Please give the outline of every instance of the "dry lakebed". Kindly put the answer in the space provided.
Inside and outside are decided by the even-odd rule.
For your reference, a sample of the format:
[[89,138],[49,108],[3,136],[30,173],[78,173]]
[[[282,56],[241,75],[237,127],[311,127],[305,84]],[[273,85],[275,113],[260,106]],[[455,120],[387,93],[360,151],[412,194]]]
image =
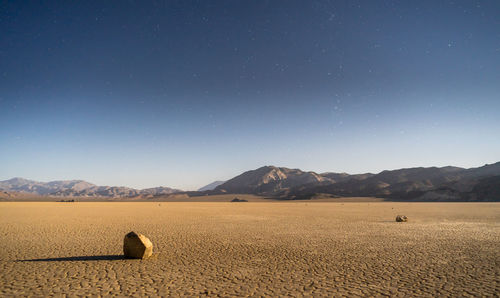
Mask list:
[[[53,202],[1,202],[0,207],[0,297],[25,296],[77,295],[156,296],[388,296],[498,296],[500,292],[500,203],[292,202],[254,202],[238,203],[216,202],[95,202],[58,203]],[[123,237],[131,230],[144,234],[154,243],[153,256],[145,260],[123,259]],[[409,222],[397,223],[394,218],[399,214],[407,215]]]

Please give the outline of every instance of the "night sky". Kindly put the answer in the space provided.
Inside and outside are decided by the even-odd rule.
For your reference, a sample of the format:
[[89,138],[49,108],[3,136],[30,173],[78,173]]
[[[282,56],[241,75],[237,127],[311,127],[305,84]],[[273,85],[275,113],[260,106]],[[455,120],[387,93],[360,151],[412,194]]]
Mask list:
[[306,170],[357,173],[416,166],[455,166],[474,167],[500,160],[500,1],[182,1],[0,1],[0,181],[17,176],[38,180],[82,179],[101,185],[123,185],[140,188],[164,185],[185,189],[195,189],[216,180],[228,179],[244,171],[267,165],[284,166]]

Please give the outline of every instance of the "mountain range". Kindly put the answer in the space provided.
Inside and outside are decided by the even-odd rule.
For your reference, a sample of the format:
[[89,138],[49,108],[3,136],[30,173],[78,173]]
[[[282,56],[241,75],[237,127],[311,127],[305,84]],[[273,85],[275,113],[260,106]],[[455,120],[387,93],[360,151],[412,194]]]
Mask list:
[[98,186],[82,180],[50,181],[52,182],[41,182],[20,178],[14,178],[10,180],[0,181],[0,190],[7,192],[16,192],[50,196],[71,197],[124,197],[151,196],[166,195],[181,192],[181,190],[165,187],[160,187],[144,189],[140,190],[132,188],[119,186]]
[[283,199],[309,199],[321,194],[346,197],[362,196],[379,197],[394,200],[443,201],[500,201],[500,162],[476,168],[443,167],[413,168],[385,171],[375,174],[370,173],[351,175],[344,173],[325,173],[305,172],[298,169],[293,169],[271,166],[267,166],[241,174],[216,187],[213,192],[226,193],[247,193]]
[[173,194],[184,194],[190,196],[229,194],[252,194],[282,200],[310,199],[318,196],[339,197],[377,197],[391,200],[414,201],[500,201],[500,162],[479,167],[466,169],[458,167],[422,167],[383,171],[377,174],[367,173],[363,174],[331,173],[318,173],[274,166],[266,166],[245,172],[227,181],[216,181],[201,188],[197,191],[184,192],[180,190],[167,187],[159,187],[140,190],[126,187],[108,186],[98,186],[82,180],[54,181],[45,183],[19,178],[15,178],[0,182],[0,191],[15,197],[11,192],[18,193],[65,197],[139,197],[148,198],[166,196]]

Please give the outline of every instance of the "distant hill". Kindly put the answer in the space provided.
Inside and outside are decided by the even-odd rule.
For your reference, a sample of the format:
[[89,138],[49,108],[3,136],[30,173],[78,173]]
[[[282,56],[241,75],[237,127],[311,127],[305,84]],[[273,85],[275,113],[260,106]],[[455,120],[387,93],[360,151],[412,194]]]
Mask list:
[[62,190],[68,190],[79,191],[93,187],[96,185],[80,180],[56,181],[49,182],[47,183],[34,181],[16,177],[9,180],[0,181],[0,190],[28,193],[40,195],[46,195]]
[[218,186],[226,182],[224,181],[215,181],[198,189],[198,191],[206,191],[213,190]]
[[98,186],[82,180],[53,181],[49,182],[41,182],[19,178],[14,178],[9,180],[0,181],[0,190],[10,193],[12,197],[12,192],[28,194],[41,195],[68,197],[131,197],[152,195],[152,196],[169,194],[181,192],[181,190],[174,189],[167,187],[159,187],[140,190],[126,187],[110,186]]
[[413,168],[385,171],[375,174],[368,173],[364,174],[351,175],[344,173],[323,173],[305,172],[298,169],[290,169],[281,167],[267,166],[243,173],[218,186],[215,190],[224,193],[245,193],[269,196],[285,199],[308,199],[319,194],[328,194],[338,196],[362,196],[379,197],[394,200],[449,201],[500,201],[498,186],[500,182],[500,162],[494,164],[476,168],[467,169],[456,167],[445,167]]
[[202,191],[213,190],[218,186],[222,184],[227,181],[220,181],[218,180],[211,183],[199,188],[198,191]]

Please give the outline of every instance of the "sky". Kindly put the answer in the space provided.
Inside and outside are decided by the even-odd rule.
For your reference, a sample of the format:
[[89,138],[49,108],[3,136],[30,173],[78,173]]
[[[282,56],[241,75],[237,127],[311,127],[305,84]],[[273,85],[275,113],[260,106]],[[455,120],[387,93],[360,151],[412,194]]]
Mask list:
[[187,1],[0,1],[0,180],[19,177],[41,181],[81,179],[100,185],[120,185],[140,188],[163,186],[194,190],[215,180],[226,180],[245,171],[268,165],[281,166],[319,172],[376,173],[383,170],[421,166],[447,166],[476,167],[500,161],[500,1]]

